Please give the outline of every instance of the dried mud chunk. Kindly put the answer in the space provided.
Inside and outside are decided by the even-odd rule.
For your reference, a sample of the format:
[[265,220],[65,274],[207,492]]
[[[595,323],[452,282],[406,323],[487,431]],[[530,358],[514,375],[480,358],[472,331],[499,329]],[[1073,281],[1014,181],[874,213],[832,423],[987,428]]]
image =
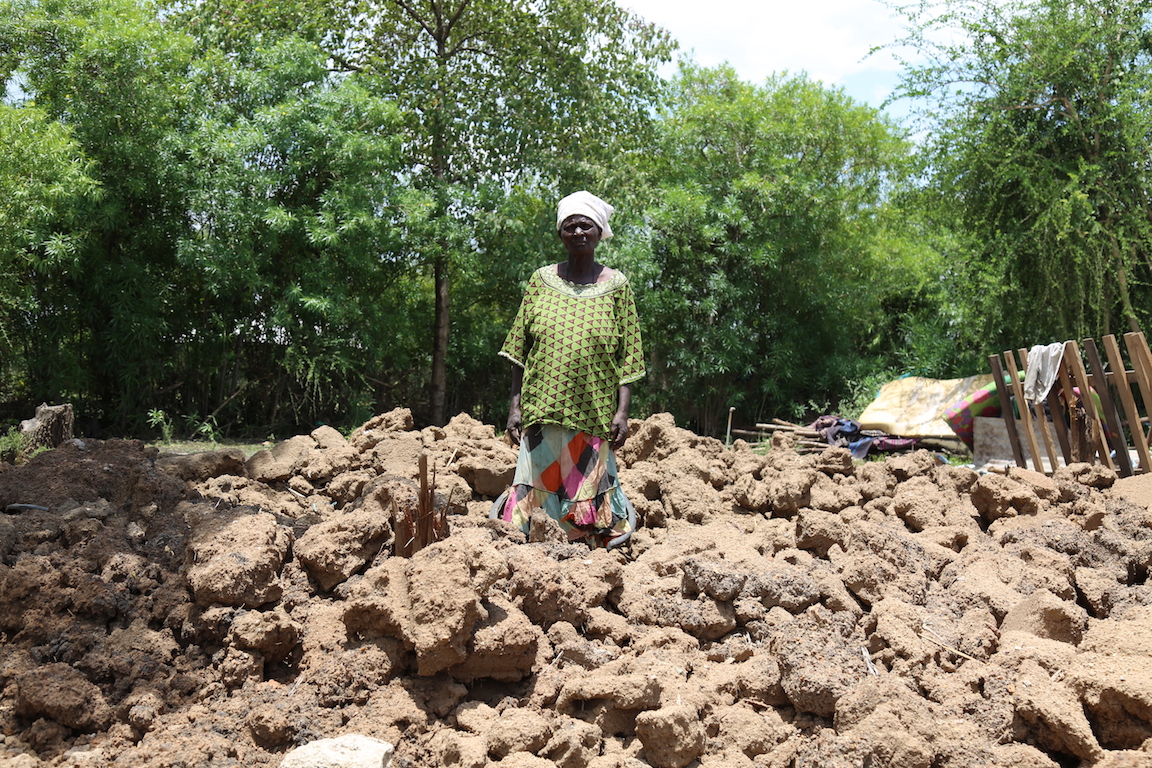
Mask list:
[[345,581],[378,554],[391,532],[390,520],[381,511],[372,509],[361,509],[312,526],[302,535],[293,548],[294,553],[323,590],[328,590]]
[[315,447],[306,453],[298,464],[295,471],[311,482],[319,484],[353,468],[358,461],[360,452],[349,443],[340,432],[328,425],[322,425],[311,432],[310,436],[314,442]]
[[717,709],[708,719],[707,726],[710,735],[714,735],[728,749],[737,750],[749,758],[767,754],[794,732],[793,728],[783,721],[779,713],[772,708],[760,713],[746,704],[742,703]]
[[1103,751],[1084,712],[1084,708],[1074,692],[1061,682],[1057,682],[1036,662],[1026,659],[1020,666],[1013,690],[1015,710],[1018,718],[1018,731],[1021,724],[1026,724],[1027,734],[1018,734],[1017,740],[1035,743],[1043,749],[1074,755],[1084,760],[1093,761],[1103,756]]
[[662,497],[665,514],[668,518],[696,523],[703,522],[715,508],[719,506],[720,496],[714,487],[700,478],[687,475],[673,475],[670,477],[666,476],[662,486],[663,490]]
[[1152,735],[1152,676],[1147,657],[1106,653],[1087,652],[1077,655],[1067,666],[1067,682],[1078,695],[1084,707],[1092,715],[1092,722],[1101,745],[1108,749],[1139,749]]
[[888,466],[888,462],[870,462],[865,464],[858,470],[857,475],[859,482],[859,489],[866,502],[878,498],[892,496],[897,486],[897,479],[892,469]]
[[508,552],[507,560],[510,571],[510,581],[508,593],[534,624],[547,628],[558,621],[565,621],[575,626],[586,624],[591,610],[603,605],[610,592],[624,584],[623,568],[615,556],[604,550],[594,550],[586,556],[559,561],[548,555],[543,547],[515,547]]
[[9,556],[17,540],[17,535],[14,523],[5,515],[0,514],[0,562]]
[[767,478],[769,489],[769,503],[775,516],[790,517],[798,512],[802,508],[811,506],[811,494],[813,486],[822,475],[811,469],[793,469],[771,475]]
[[89,732],[104,730],[112,719],[112,712],[100,689],[70,665],[62,663],[53,663],[29,671],[16,677],[16,710],[22,716],[30,719],[46,717],[75,730]]
[[488,614],[480,602],[494,582],[509,575],[509,566],[504,554],[494,549],[492,532],[483,528],[458,531],[456,535],[420,550],[409,560],[393,557],[372,568],[350,589],[344,614],[344,622],[349,632],[371,637],[387,636],[402,637],[406,645],[415,650],[421,676],[430,676],[462,662],[467,658],[469,642],[476,626]]
[[593,724],[570,718],[563,718],[562,722],[554,727],[549,742],[538,752],[558,768],[586,768],[592,760],[600,754],[603,737],[601,729]]
[[824,558],[829,548],[835,544],[844,547],[846,527],[841,517],[836,514],[820,510],[806,508],[799,511],[795,518],[796,528],[796,547],[806,550],[811,550]]
[[1075,573],[1075,585],[1079,599],[1087,605],[1093,617],[1099,619],[1108,618],[1117,601],[1118,595],[1123,592],[1124,588],[1119,582],[1115,573],[1109,569],[1097,568],[1076,568]]
[[445,729],[441,729],[432,734],[426,743],[429,756],[429,765],[442,766],[446,768],[484,768],[488,764],[487,743],[483,737]]
[[269,612],[249,611],[236,617],[231,626],[232,641],[240,648],[260,651],[268,661],[275,663],[284,659],[298,643],[301,635],[301,626],[292,620],[284,610],[278,608]]
[[919,532],[931,528],[945,526],[967,527],[975,530],[977,526],[974,519],[976,510],[969,500],[945,493],[931,478],[924,476],[917,476],[899,485],[894,496],[891,511],[904,522],[911,530]]
[[706,742],[706,736],[699,715],[694,707],[683,705],[673,705],[653,711],[641,712],[636,719],[636,733],[644,748],[644,754],[650,764],[656,768],[682,768],[703,754]]
[[759,512],[767,510],[769,503],[769,488],[767,483],[757,479],[751,473],[740,475],[733,487],[733,495],[735,502],[746,509]]
[[309,436],[298,435],[276,444],[271,449],[256,452],[246,461],[247,477],[265,483],[286,481],[305,461],[309,452],[317,446],[315,440]]
[[743,594],[757,597],[765,607],[770,609],[779,606],[792,613],[797,613],[818,602],[822,594],[818,581],[804,568],[777,560],[765,560],[750,571],[744,586]]
[[1088,616],[1084,609],[1072,602],[1058,598],[1046,590],[1039,590],[1020,602],[1007,612],[1001,625],[1001,631],[1021,631],[1043,638],[1055,640],[1078,646],[1088,623]]
[[244,717],[244,723],[255,742],[266,749],[277,749],[295,741],[298,733],[307,728],[307,719],[296,702],[283,700],[256,706]]
[[825,717],[831,717],[835,713],[837,700],[869,673],[859,651],[864,642],[856,641],[850,648],[843,633],[850,630],[850,626],[840,627],[822,611],[815,616],[810,613],[778,628],[772,636],[771,648],[778,656],[781,674],[781,684],[789,700],[796,709]]
[[1070,478],[1080,485],[1098,489],[1105,489],[1110,488],[1117,482],[1118,476],[1114,470],[1099,464],[1075,463],[1056,470],[1052,479],[1058,484],[1066,478]]
[[580,635],[569,622],[556,622],[549,628],[547,636],[553,647],[557,665],[561,668],[573,665],[587,670],[596,668],[616,659],[618,655],[618,648],[608,647]]
[[882,678],[871,676],[866,678],[839,699],[836,706],[835,723],[836,730],[843,734],[867,733],[871,737],[863,764],[890,765],[932,765],[937,753],[930,743],[940,735],[939,726],[942,715],[933,704],[910,690],[907,684],[893,677]]
[[1041,508],[1040,499],[1029,486],[1005,476],[990,473],[980,477],[973,487],[971,493],[972,502],[979,513],[988,521],[994,521],[1001,518],[1037,514]]
[[291,530],[279,525],[271,514],[242,508],[219,514],[209,504],[188,505],[184,513],[191,529],[186,558],[189,565],[187,580],[197,602],[202,605],[217,603],[254,608],[277,599],[283,594],[278,576],[291,544]]
[[1114,622],[1091,622],[1087,632],[1079,646],[1080,650],[1120,655],[1139,656],[1152,656],[1152,607],[1141,607],[1133,609],[1125,614],[1122,620]]
[[375,416],[353,432],[349,439],[350,443],[362,452],[371,448],[389,433],[411,431],[414,427],[414,422],[410,408],[397,408],[386,413]]
[[682,565],[686,584],[695,594],[704,593],[720,601],[729,601],[735,598],[743,588],[747,579],[747,574],[730,562],[693,557],[684,561]]
[[547,744],[551,734],[551,725],[541,714],[525,709],[511,709],[503,712],[492,722],[486,732],[489,754],[497,759],[501,759],[515,752],[537,753]]
[[496,435],[494,426],[476,419],[466,412],[461,412],[451,418],[443,428],[447,439],[466,440],[474,440],[481,441],[494,439]]
[[414,478],[417,476],[420,457],[425,451],[425,441],[419,433],[411,432],[397,432],[386,435],[369,450],[361,455],[361,467],[371,467],[382,473]]
[[486,496],[497,496],[507,490],[514,478],[517,461],[517,453],[510,448],[501,444],[478,447],[469,446],[457,462],[456,471],[459,475],[475,493]]
[[922,449],[888,459],[884,462],[898,481],[902,482],[919,475],[927,474],[941,464],[942,460],[928,450]]
[[1044,501],[1057,501],[1061,494],[1058,484],[1052,479],[1040,472],[1020,467],[1012,467],[1007,468],[1006,476],[1031,488],[1038,498]]
[[867,605],[871,605],[886,597],[894,597],[913,604],[923,604],[927,594],[929,581],[927,572],[931,562],[922,545],[913,538],[902,525],[860,521],[849,524],[847,532],[848,549],[844,552],[837,547],[830,548],[829,558],[838,570],[848,590]]
[[335,502],[339,504],[347,504],[362,496],[365,489],[374,476],[373,471],[361,469],[338,474],[330,480],[325,490],[328,496]]
[[[695,599],[686,599],[678,594],[679,590],[671,594],[661,583],[636,584],[626,580],[620,595],[616,602],[618,609],[632,622],[663,627],[678,627],[696,637],[706,640],[717,640],[735,629],[737,624],[733,607],[727,602],[721,602],[706,595],[701,595]],[[671,578],[662,581],[668,584],[676,584],[678,580]]]
[[890,649],[897,657],[913,664],[923,663],[931,657],[935,649],[930,643],[921,639],[924,622],[924,609],[893,598],[887,598],[875,604],[865,620],[863,630],[869,634],[868,650],[872,653],[876,653],[885,648]]
[[229,448],[221,450],[200,452],[186,455],[162,455],[157,459],[156,466],[174,476],[186,481],[199,482],[223,475],[245,476],[246,472],[245,457],[243,451],[237,448]]
[[450,675],[459,680],[470,681],[480,678],[490,678],[506,682],[513,682],[523,679],[531,673],[540,647],[543,634],[520,610],[506,600],[494,595],[491,600],[484,603],[487,615],[475,628],[466,661],[448,670]]
[[855,464],[850,450],[842,447],[829,447],[815,457],[814,469],[828,475],[851,476],[855,474]]

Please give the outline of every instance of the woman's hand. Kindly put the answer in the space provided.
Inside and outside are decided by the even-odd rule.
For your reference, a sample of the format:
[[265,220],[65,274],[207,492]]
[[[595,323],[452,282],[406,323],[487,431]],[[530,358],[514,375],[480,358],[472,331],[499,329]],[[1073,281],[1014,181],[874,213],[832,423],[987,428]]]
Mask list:
[[631,384],[624,384],[619,387],[617,395],[618,408],[611,425],[609,434],[611,448],[615,450],[621,448],[629,436],[628,413],[630,408],[631,390]]
[[621,448],[625,443],[629,435],[629,427],[627,414],[618,411],[614,417],[610,429],[610,443],[613,450]]
[[506,428],[509,437],[514,445],[519,445],[521,440],[522,432],[522,420],[521,411],[519,403],[519,396],[517,395],[511,400]]

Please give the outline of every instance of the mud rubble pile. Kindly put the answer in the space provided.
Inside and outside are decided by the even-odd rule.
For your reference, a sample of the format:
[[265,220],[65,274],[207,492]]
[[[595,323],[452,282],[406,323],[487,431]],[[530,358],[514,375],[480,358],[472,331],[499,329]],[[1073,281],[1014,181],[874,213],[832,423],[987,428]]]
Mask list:
[[[1152,766],[1152,588],[1146,583],[1152,551],[1151,477],[1124,479],[1099,466],[1075,465],[1050,477],[1023,470],[981,476],[923,451],[858,465],[842,448],[802,457],[781,437],[766,456],[686,432],[664,413],[638,422],[620,457],[622,481],[645,523],[625,552],[569,544],[547,520],[534,520],[530,537],[486,516],[492,500],[511,481],[517,454],[487,426],[461,414],[444,428],[414,429],[409,411],[397,410],[370,420],[348,439],[326,426],[245,459],[238,451],[160,457],[137,442],[74,440],[21,466],[0,469],[0,641],[0,766],[278,766],[293,749],[320,739],[358,733],[394,744],[393,766],[468,768],[892,767],[901,768]],[[392,510],[415,502],[420,453],[436,468],[437,504],[449,512],[452,536],[407,558],[392,556]]]

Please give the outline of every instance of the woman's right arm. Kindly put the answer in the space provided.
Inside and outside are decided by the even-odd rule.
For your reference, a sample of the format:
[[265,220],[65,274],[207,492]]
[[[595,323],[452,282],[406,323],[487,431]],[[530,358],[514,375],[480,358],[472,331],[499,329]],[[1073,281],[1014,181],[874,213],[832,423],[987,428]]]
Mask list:
[[512,381],[509,414],[506,428],[510,438],[515,445],[519,445],[522,432],[521,393],[523,378],[523,369],[518,365],[513,364]]

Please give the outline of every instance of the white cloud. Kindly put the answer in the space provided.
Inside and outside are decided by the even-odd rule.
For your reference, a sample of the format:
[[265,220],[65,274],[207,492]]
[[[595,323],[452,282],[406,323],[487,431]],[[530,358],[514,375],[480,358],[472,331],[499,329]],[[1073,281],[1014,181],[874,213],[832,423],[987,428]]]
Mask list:
[[746,0],[619,0],[621,5],[668,30],[697,63],[710,67],[728,61],[745,80],[760,83],[773,73],[788,71],[794,74],[802,72],[829,85],[843,86],[851,97],[878,107],[897,83],[899,68],[890,54],[884,51],[869,55],[871,48],[891,43],[901,35],[901,19],[879,0],[795,0],[791,2],[753,2]]

